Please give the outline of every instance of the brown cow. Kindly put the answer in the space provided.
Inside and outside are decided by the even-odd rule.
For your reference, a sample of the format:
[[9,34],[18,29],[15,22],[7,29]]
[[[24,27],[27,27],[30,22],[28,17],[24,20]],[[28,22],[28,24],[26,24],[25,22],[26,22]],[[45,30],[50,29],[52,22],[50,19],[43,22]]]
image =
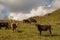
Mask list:
[[50,33],[51,36],[52,34],[51,29],[51,25],[46,25],[34,24],[37,26],[39,33],[40,31],[40,36],[42,31],[47,31],[47,29]]

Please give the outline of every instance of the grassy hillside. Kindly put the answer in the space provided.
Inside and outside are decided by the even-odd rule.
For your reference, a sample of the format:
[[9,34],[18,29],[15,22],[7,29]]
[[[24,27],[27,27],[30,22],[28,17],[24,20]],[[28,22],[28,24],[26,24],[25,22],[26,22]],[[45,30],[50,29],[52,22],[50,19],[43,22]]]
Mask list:
[[[47,24],[45,23],[49,24],[47,23],[52,24],[60,23],[60,9],[58,10],[57,10],[51,13],[39,18],[37,18],[38,22],[40,23]],[[40,21],[39,22],[39,20],[40,20]]]
[[[36,18],[37,22],[37,23],[42,24],[47,24],[45,25],[49,24],[52,25],[53,31],[52,29],[53,37],[49,36],[49,32],[48,31],[44,32],[42,32],[42,36],[39,35],[39,30],[38,32],[36,25],[35,27],[34,23],[28,24],[30,23],[26,23],[20,22],[18,20],[18,24],[19,23],[17,28],[14,33],[12,30],[13,29],[5,30],[3,27],[0,31],[0,40],[60,40],[60,9],[58,10],[57,10],[48,15],[48,14],[44,16],[41,17],[37,16],[32,18]],[[9,22],[11,21],[6,21]]]

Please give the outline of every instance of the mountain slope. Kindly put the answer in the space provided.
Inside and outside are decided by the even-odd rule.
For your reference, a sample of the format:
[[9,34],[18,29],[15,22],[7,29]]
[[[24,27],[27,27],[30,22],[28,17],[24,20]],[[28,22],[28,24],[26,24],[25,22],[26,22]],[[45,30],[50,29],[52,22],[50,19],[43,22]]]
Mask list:
[[60,23],[60,9],[57,10],[44,16],[37,16],[32,18],[36,18],[38,23],[43,24],[53,24]]

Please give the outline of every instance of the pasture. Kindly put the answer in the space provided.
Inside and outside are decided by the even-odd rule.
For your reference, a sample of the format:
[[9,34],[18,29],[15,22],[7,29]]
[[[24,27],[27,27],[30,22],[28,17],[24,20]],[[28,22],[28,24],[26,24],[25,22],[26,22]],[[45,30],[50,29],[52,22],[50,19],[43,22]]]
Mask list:
[[[19,22],[17,29],[13,32],[12,29],[10,29],[4,30],[6,29],[2,27],[2,29],[0,31],[0,40],[60,40],[60,14],[59,14],[55,12],[57,14],[48,15],[50,16],[46,15],[42,17],[36,17],[37,21],[37,23],[42,24],[46,24],[44,25],[50,24],[52,27],[52,35],[51,37],[48,31],[43,31],[41,37],[40,34],[37,28],[34,23],[29,24],[31,23],[27,23]],[[60,13],[60,12],[59,11],[59,13]]]
[[[28,24],[30,23],[25,23],[19,22],[17,29],[16,29],[14,33],[12,30],[12,29],[5,30],[5,28],[2,28],[0,31],[0,40],[60,40],[60,24],[56,24],[56,23],[51,24],[53,29],[52,30],[52,38],[50,35],[48,31],[43,31],[41,37],[40,34],[37,28],[34,23]],[[40,24],[45,24],[46,23],[47,25],[48,23],[45,22],[45,23],[43,23],[41,20]],[[39,22],[38,21],[38,23],[39,23]],[[50,21],[50,23],[51,23],[51,22]]]

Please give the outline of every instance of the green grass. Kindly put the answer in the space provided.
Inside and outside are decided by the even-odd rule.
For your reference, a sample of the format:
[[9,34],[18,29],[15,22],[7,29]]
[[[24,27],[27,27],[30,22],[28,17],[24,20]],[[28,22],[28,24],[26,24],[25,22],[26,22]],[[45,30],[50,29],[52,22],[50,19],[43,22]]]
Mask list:
[[[39,35],[39,32],[34,24],[29,24],[25,23],[27,24],[22,23],[20,24],[19,25],[19,26],[15,31],[14,33],[11,29],[7,30],[4,29],[0,30],[0,40],[60,40],[60,30],[59,32],[60,28],[60,24],[59,26],[57,25],[52,25],[53,31],[52,29],[53,36],[51,37],[52,36],[48,36],[50,35],[48,31],[44,32],[42,32],[42,36]],[[23,25],[24,25],[24,26],[23,27]]]
[[47,16],[49,15],[42,16],[44,17],[37,17],[36,20],[37,18],[37,23],[42,24],[50,24],[51,25],[53,29],[52,30],[52,35],[54,36],[51,37],[48,31],[44,32],[42,32],[42,36],[40,36],[39,31],[38,32],[36,25],[35,27],[34,23],[28,24],[30,23],[26,23],[20,22],[19,23],[17,28],[14,33],[12,30],[12,29],[5,30],[3,27],[0,31],[0,40],[60,40],[60,10],[57,11],[53,11],[55,12],[51,13],[51,15]]

